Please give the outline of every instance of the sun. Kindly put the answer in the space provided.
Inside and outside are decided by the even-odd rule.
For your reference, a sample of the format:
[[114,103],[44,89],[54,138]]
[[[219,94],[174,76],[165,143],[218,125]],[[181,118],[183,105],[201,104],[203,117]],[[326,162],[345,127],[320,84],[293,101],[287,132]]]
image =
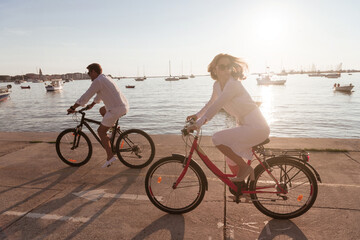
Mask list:
[[262,40],[263,41],[271,41],[271,42],[280,40],[284,38],[286,27],[286,23],[282,18],[280,15],[274,14],[267,12],[263,12],[258,15],[258,16],[256,20],[254,21],[253,26],[253,30],[257,38]]

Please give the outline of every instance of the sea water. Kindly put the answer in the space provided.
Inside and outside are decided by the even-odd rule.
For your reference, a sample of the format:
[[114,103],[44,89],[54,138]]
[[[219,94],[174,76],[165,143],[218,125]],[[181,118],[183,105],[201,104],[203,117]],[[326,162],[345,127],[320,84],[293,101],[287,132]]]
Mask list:
[[[280,137],[342,138],[360,138],[360,73],[347,74],[343,72],[341,78],[333,79],[321,77],[309,77],[305,74],[288,75],[286,84],[282,86],[258,86],[256,80],[257,76],[251,75],[242,83],[254,99],[261,102],[260,109],[269,123],[271,130],[271,136]],[[129,113],[120,119],[120,124],[123,129],[139,128],[151,134],[180,134],[185,121],[186,116],[194,114],[202,108],[210,98],[214,81],[208,75],[179,81],[166,81],[162,78],[149,78],[140,82],[133,79],[123,79],[115,81],[129,101],[130,107]],[[67,114],[66,110],[86,91],[91,84],[91,80],[79,80],[65,83],[62,91],[56,92],[46,92],[44,83],[22,83],[31,89],[21,89],[19,85],[12,84],[12,92],[9,99],[0,103],[0,132],[59,132],[67,128],[75,127],[79,118]],[[203,135],[211,135],[217,131],[235,126],[235,120],[224,111],[220,111],[211,121],[202,128]],[[332,88],[335,82],[344,85],[351,83],[355,86],[351,94],[338,92],[334,92]],[[102,120],[97,110],[104,104],[98,104],[87,113],[86,117]],[[125,85],[135,85],[135,88],[126,88]],[[5,86],[10,83],[0,83],[0,86]]]

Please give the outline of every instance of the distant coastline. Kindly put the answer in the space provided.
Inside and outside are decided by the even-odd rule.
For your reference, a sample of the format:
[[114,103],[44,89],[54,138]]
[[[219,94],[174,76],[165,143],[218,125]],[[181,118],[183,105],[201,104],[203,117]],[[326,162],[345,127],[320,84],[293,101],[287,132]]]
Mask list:
[[[81,73],[75,72],[77,73],[56,74],[46,75],[42,75],[42,79],[45,81],[53,79],[60,79],[67,80],[65,79],[80,80],[89,80],[89,76],[85,73]],[[293,70],[288,71],[284,70],[279,73],[273,73],[278,75],[289,74],[318,74],[341,73],[355,73],[360,72],[360,70],[353,69],[341,70],[337,71],[333,70],[321,71],[311,71],[299,70],[301,71]],[[24,80],[39,79],[41,75],[34,73],[28,73],[24,75],[17,75],[13,76],[7,75],[0,75],[0,82],[13,82],[17,80]],[[115,79],[127,79],[138,78],[135,76],[113,76],[109,74],[109,76]],[[146,78],[162,78],[168,76],[146,76]],[[210,74],[194,74],[195,77],[208,76]],[[260,72],[258,73],[252,73],[252,75],[264,74]]]

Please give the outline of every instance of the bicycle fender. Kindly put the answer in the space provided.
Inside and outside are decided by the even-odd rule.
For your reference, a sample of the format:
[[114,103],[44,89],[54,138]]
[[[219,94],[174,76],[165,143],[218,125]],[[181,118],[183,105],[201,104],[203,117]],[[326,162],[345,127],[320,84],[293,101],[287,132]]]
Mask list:
[[[199,177],[202,177],[205,183],[206,187],[206,192],[208,189],[208,182],[206,176],[203,171],[199,164],[193,159],[191,159],[191,164],[196,165],[193,167],[198,168],[197,170],[199,171],[201,176]],[[185,159],[186,157],[184,155],[180,154],[173,154],[171,155],[175,158],[181,158]]]
[[278,156],[280,157],[284,157],[289,158],[295,160],[304,164],[311,170],[312,170],[315,175],[317,180],[321,183],[322,183],[321,178],[319,174],[315,168],[307,162],[299,158],[288,156],[284,155],[286,156]]

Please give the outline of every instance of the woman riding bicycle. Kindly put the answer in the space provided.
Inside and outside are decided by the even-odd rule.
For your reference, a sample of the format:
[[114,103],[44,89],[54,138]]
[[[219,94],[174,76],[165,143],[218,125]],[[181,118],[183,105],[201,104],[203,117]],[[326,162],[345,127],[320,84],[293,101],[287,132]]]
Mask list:
[[270,129],[265,119],[256,104],[243,86],[240,80],[245,80],[248,69],[247,63],[241,59],[227,54],[218,54],[208,66],[208,70],[215,81],[212,95],[208,103],[196,114],[188,116],[186,120],[194,119],[198,121],[187,130],[196,130],[213,118],[222,107],[228,113],[236,118],[237,127],[220,131],[214,134],[212,138],[214,144],[225,156],[225,158],[231,170],[237,176],[231,180],[238,182],[243,181],[250,173],[250,177],[253,177],[253,168],[246,163],[245,160],[252,160],[252,154],[251,147],[260,143],[269,137]]
[[100,65],[96,63],[88,65],[87,69],[89,70],[88,74],[92,81],[92,83],[88,90],[77,100],[75,104],[68,109],[68,113],[73,113],[78,106],[84,106],[89,101],[92,96],[96,95],[92,103],[87,106],[90,110],[96,103],[104,102],[105,107],[100,108],[100,113],[103,117],[101,124],[98,129],[98,133],[101,140],[103,146],[107,154],[107,160],[102,167],[106,167],[110,166],[112,162],[116,160],[116,158],[113,153],[111,149],[110,141],[106,133],[115,123],[119,118],[127,113],[129,109],[129,105],[127,100],[118,87],[114,81],[110,78],[102,74],[102,69]]

